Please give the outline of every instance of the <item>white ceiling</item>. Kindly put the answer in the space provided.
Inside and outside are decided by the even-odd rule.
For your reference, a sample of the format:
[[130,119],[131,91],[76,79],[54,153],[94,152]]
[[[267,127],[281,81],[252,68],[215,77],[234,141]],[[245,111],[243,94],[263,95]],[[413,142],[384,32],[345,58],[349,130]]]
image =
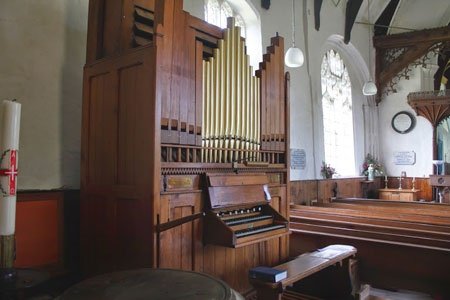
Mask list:
[[[402,33],[408,31],[399,28],[406,28],[412,30],[418,30],[441,27],[448,25],[450,21],[450,0],[400,0],[397,10],[394,15],[388,34]],[[390,0],[370,0],[370,5],[369,9],[370,15],[370,20],[368,20],[367,6],[368,0],[364,0],[359,11],[356,21],[374,23],[388,4]]]

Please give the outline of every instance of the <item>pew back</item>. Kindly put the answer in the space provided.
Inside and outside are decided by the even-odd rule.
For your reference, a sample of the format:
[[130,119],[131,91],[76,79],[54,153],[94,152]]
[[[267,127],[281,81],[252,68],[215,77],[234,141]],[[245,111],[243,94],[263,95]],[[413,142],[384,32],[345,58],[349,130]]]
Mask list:
[[290,226],[293,233],[290,240],[290,254],[293,255],[332,243],[341,243],[352,245],[358,249],[358,255],[361,262],[361,280],[367,283],[392,288],[399,288],[416,290],[432,293],[438,296],[450,296],[450,280],[447,267],[450,263],[450,212],[448,208],[430,203],[399,203],[395,201],[383,201],[352,198],[354,199],[335,199],[330,203],[325,203],[313,207],[309,206],[291,205]]

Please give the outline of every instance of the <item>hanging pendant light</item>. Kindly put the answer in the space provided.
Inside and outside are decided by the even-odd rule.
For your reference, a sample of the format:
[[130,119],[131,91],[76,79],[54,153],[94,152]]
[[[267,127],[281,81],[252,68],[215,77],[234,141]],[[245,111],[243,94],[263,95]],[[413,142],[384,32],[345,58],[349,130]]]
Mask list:
[[377,94],[377,88],[374,82],[372,81],[371,76],[371,47],[370,40],[371,42],[370,35],[370,25],[371,27],[369,10],[370,4],[370,0],[368,0],[367,12],[368,16],[369,32],[368,37],[369,35],[369,44],[368,42],[369,48],[369,79],[363,86],[363,90],[362,88],[363,95],[368,96],[372,96],[376,94]]
[[288,49],[285,55],[285,62],[286,66],[294,68],[302,66],[304,62],[304,57],[303,53],[300,49],[295,47],[295,11],[294,0],[292,0],[292,47]]

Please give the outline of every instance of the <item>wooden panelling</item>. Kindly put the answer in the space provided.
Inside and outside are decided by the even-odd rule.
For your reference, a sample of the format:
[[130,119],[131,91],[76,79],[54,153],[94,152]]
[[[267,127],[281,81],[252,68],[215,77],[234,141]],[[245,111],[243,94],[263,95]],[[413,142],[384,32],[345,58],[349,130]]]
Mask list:
[[51,191],[19,191],[17,196],[16,217],[16,252],[15,267],[22,268],[36,268],[48,270],[52,275],[56,274],[59,275],[70,272],[75,272],[79,266],[79,192],[75,190],[53,190]]
[[160,157],[155,150],[155,131],[154,74],[155,70],[153,61],[155,56],[154,47],[144,47],[117,58],[110,59],[86,67],[84,81],[82,154],[81,175],[82,192],[81,213],[81,225],[83,268],[85,272],[90,274],[139,266],[152,266],[152,196],[154,188],[159,192],[159,184],[151,185],[154,181],[155,156]]
[[81,252],[82,264],[81,268],[87,270],[92,274],[106,272],[113,270],[115,245],[114,238],[115,233],[114,228],[114,212],[113,201],[105,197],[94,195],[90,196],[84,195],[81,200],[81,245],[82,247]]
[[[182,225],[160,233],[159,244],[159,259],[158,266],[162,268],[175,268],[187,270],[193,270],[197,267],[195,259],[196,253],[200,250],[198,241],[201,241],[200,220],[195,221],[182,224]],[[202,211],[202,197],[200,192],[194,192],[192,193],[170,193],[161,195],[161,213],[160,217],[161,223],[163,223],[191,215]]]
[[88,103],[90,109],[87,117],[90,124],[96,124],[90,127],[86,138],[90,145],[88,155],[90,159],[88,168],[89,172],[88,177],[90,182],[94,184],[113,184],[115,177],[115,163],[117,139],[116,135],[117,129],[116,110],[117,112],[117,97],[113,92],[117,87],[114,74],[108,71],[101,70],[99,73],[89,77],[90,85]]
[[290,189],[291,203],[296,204],[300,204],[311,205],[311,201],[317,201],[318,191],[318,180],[303,180],[301,181],[290,181]]
[[16,209],[16,254],[15,267],[33,267],[51,265],[58,265],[62,266],[64,254],[63,251],[63,240],[64,236],[63,225],[63,197],[62,193],[51,193],[45,194],[43,193],[39,195],[32,195],[20,194]]
[[132,41],[133,39],[132,35],[134,6],[137,5],[150,11],[154,11],[155,7],[155,0],[114,1],[100,0],[89,0],[88,30],[86,60],[87,64],[99,59],[116,56],[126,52],[133,47]]
[[264,242],[235,249],[211,245],[206,245],[203,250],[203,262],[204,266],[202,271],[222,279],[235,289],[243,293],[250,291],[252,288],[248,280],[248,270],[256,266],[263,265],[273,265],[272,258],[267,258],[268,253],[273,255],[272,248],[273,245],[279,243],[279,238],[270,242]]
[[[333,179],[313,180],[303,180],[290,182],[290,196],[293,204],[302,204],[311,205],[311,201],[316,200],[320,203],[329,202],[329,199],[334,196],[345,198],[345,197],[354,198],[378,198],[378,189],[385,187],[384,177],[378,177],[372,182],[367,181],[363,178],[358,177],[354,178]],[[430,184],[429,178],[414,178],[415,182],[415,188],[418,190],[417,195],[417,200],[423,199],[426,201],[432,201],[432,190]],[[402,189],[412,189],[412,177],[406,177],[402,179]],[[398,188],[399,182],[396,177],[388,177],[388,188]]]
[[150,211],[150,203],[147,199],[118,198],[116,202],[116,226],[117,234],[116,238],[117,244],[115,245],[116,251],[116,264],[118,269],[124,269],[137,268],[141,267],[143,263],[150,266],[150,259],[148,258],[143,261],[143,258],[148,257],[152,250],[151,247],[151,236],[148,229],[150,222],[148,211]]

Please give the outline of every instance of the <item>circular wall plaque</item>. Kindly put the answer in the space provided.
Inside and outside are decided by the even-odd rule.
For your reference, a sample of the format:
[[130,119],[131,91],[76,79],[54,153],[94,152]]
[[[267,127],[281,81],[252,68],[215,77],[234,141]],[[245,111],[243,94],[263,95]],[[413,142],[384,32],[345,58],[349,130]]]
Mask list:
[[416,122],[414,115],[409,112],[405,111],[400,111],[402,112],[399,112],[393,116],[391,124],[393,129],[397,132],[403,134],[410,132],[414,127],[415,125],[415,120]]

